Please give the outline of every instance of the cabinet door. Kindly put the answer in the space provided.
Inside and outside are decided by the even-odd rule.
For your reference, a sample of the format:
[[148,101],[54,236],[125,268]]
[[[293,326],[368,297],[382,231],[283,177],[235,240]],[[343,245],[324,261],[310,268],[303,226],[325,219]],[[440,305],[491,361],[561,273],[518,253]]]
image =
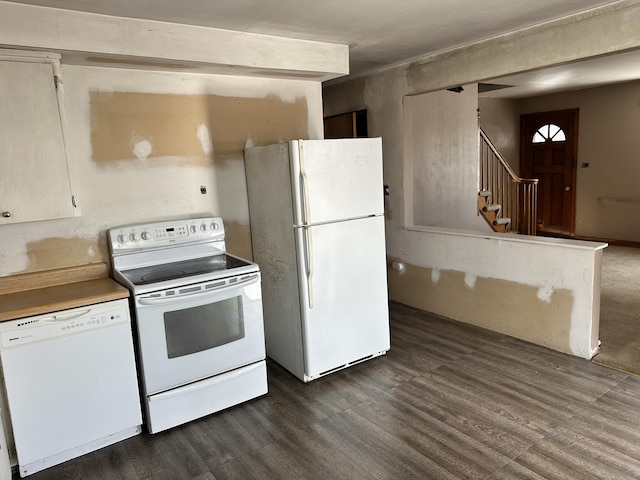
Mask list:
[[60,112],[54,78],[54,61],[48,59],[0,60],[0,224],[60,218],[73,216],[74,212]]

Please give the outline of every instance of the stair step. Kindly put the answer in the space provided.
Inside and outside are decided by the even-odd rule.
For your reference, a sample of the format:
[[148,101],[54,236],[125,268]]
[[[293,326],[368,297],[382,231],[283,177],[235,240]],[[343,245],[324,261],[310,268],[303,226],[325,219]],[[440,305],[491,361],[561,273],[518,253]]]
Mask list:
[[492,227],[494,231],[501,233],[507,232],[511,224],[511,218],[498,218],[502,210],[502,206],[499,204],[493,204],[489,203],[492,192],[488,190],[481,190],[478,194],[478,211]]
[[484,206],[483,209],[485,211],[499,212],[501,209],[502,208],[500,204],[490,204]]

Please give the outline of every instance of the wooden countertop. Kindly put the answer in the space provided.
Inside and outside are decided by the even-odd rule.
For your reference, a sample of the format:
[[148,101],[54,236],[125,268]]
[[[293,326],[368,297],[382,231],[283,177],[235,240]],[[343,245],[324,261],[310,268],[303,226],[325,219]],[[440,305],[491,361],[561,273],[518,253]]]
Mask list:
[[129,297],[129,291],[124,287],[108,277],[109,270],[105,263],[89,265],[0,277],[0,321],[4,321],[23,317],[43,314]]

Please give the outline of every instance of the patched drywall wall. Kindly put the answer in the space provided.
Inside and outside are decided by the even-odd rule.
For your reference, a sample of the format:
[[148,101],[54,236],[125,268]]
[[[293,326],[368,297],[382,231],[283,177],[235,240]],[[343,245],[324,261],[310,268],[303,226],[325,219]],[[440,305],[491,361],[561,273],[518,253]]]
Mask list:
[[82,211],[82,216],[69,219],[2,226],[0,230],[0,276],[104,261],[110,262],[105,232],[110,227],[148,221],[165,220],[211,214],[220,216],[224,220],[228,251],[242,257],[252,258],[243,150],[246,145],[259,145],[301,138],[313,139],[322,138],[321,85],[311,81],[157,72],[63,65],[62,69],[65,87],[64,110],[69,129],[70,172],[73,190]]
[[477,113],[477,84],[464,85],[463,91],[455,92],[444,90],[403,98],[405,173],[413,181],[405,181],[405,192],[406,225],[415,225],[490,230],[484,219],[478,216],[476,206],[478,191],[479,165],[474,159],[478,156]]
[[[112,167],[122,169],[138,166],[148,169],[160,169],[164,166],[201,167],[222,171],[236,170],[235,181],[225,180],[224,185],[216,181],[213,185],[203,181],[201,185],[209,195],[217,196],[220,203],[246,204],[243,193],[245,187],[243,173],[244,163],[243,150],[246,145],[264,145],[289,139],[308,138],[308,109],[306,97],[297,97],[286,101],[272,94],[256,98],[215,95],[187,95],[134,92],[115,92],[91,91],[90,96],[91,136],[91,160],[100,168]],[[244,214],[238,212],[234,215],[220,213],[225,223],[228,251],[251,259],[250,229]],[[197,196],[193,184],[191,194]],[[229,189],[234,183],[236,188]]]
[[30,268],[25,271],[40,271],[59,268],[61,261],[74,261],[69,265],[77,265],[104,262],[109,262],[108,249],[105,238],[85,237],[72,237],[48,237],[29,242],[26,246],[26,252],[28,259],[28,263]]
[[100,167],[123,161],[158,162],[162,159],[197,165],[211,165],[242,153],[247,141],[257,144],[277,143],[285,133],[290,138],[305,138],[307,134],[308,107],[305,98],[296,98],[291,101],[286,101],[274,95],[258,98],[211,95],[154,94],[139,92],[114,92],[90,91],[92,160]]
[[[386,69],[360,78],[327,84],[324,88],[325,116],[348,112],[357,100],[358,107],[368,109],[369,135],[383,138],[384,180],[390,187],[390,196],[386,198],[386,238],[388,256],[421,268],[464,273],[479,278],[490,278],[532,287],[541,293],[570,291],[573,298],[569,337],[559,341],[560,345],[570,345],[568,352],[588,359],[596,352],[598,340],[599,312],[596,298],[599,294],[599,256],[604,245],[587,243],[571,264],[562,255],[570,251],[561,246],[538,245],[531,251],[514,249],[515,241],[509,236],[480,235],[476,229],[470,237],[456,230],[435,233],[412,226],[413,206],[411,202],[413,179],[407,164],[403,98],[441,90],[450,87],[480,82],[501,76],[625,50],[640,47],[640,37],[634,34],[640,21],[640,5],[633,4],[613,4],[585,15],[577,15],[401,65]],[[442,315],[453,318],[457,315],[455,301],[443,303]],[[477,155],[470,155],[458,160],[477,164]],[[511,318],[518,318],[522,313],[516,309],[506,309]],[[430,310],[432,301],[423,301],[421,309]],[[476,136],[477,132],[463,130],[459,134]],[[394,282],[395,271],[389,269],[390,283]],[[390,298],[395,301],[398,291],[394,289]],[[558,333],[553,330],[542,336]]]
[[401,254],[389,257],[388,279],[391,299],[447,317],[493,330],[584,358],[591,358],[598,350],[600,274],[602,251],[606,244],[540,237],[449,230],[423,227],[403,232],[404,250]]
[[[489,278],[477,278],[460,271],[442,270],[421,267],[404,263],[405,268],[402,273],[393,272],[389,277],[389,295],[395,300],[408,305],[506,334],[560,351],[571,353],[570,336],[574,300],[573,293],[567,289],[555,289],[542,296],[539,288],[511,281]],[[391,258],[390,262],[400,260]]]
[[227,240],[227,251],[230,253],[243,258],[252,259],[253,255],[250,226],[248,222],[226,221],[224,223]]

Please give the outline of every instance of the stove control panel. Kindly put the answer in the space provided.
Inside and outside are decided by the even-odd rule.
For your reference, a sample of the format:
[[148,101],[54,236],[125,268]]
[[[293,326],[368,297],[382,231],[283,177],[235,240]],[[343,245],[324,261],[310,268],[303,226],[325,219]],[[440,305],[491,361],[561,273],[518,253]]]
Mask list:
[[152,239],[159,240],[173,238],[185,237],[189,237],[189,228],[185,225],[180,225],[174,226],[173,225],[166,227],[156,227],[151,234],[146,230],[141,233],[142,237],[146,232],[148,239],[154,238]]
[[221,217],[200,217],[197,218],[121,226],[109,229],[108,234],[111,251],[122,253],[129,251],[137,251],[168,246],[207,242],[219,242],[224,251],[224,227]]

